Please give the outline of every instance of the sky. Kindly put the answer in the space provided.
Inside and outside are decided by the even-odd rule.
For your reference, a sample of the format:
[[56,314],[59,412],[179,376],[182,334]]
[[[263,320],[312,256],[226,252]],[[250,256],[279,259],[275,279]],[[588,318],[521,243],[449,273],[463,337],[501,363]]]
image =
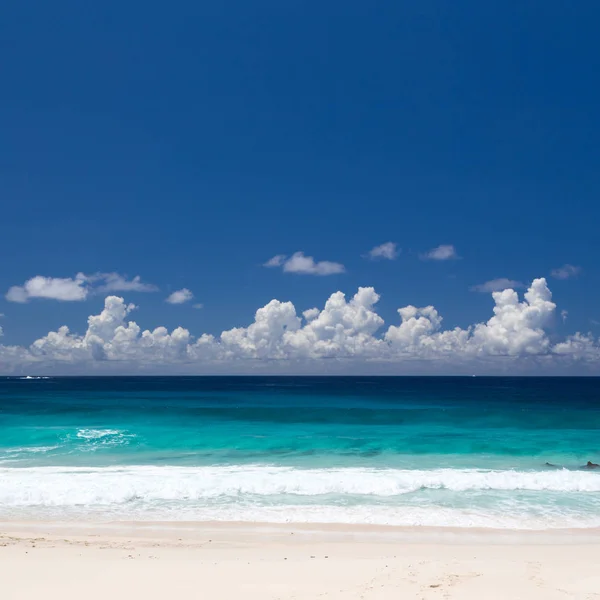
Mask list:
[[599,237],[600,148],[599,3],[458,1],[316,3],[311,1],[199,2],[33,2],[8,2],[0,8],[1,75],[0,134],[0,373],[259,373],[600,374]]

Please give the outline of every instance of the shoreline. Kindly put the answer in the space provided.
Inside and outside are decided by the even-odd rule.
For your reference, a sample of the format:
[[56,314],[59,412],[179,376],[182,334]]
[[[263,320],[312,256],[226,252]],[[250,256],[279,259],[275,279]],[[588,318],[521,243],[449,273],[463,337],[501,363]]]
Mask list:
[[0,521],[0,565],[3,581],[3,598],[18,600],[43,597],[50,600],[145,598],[151,600],[172,596],[221,600],[301,600],[318,599],[383,600],[401,598],[475,600],[504,600],[508,599],[549,600],[569,598],[591,600],[599,597],[600,583],[596,560],[600,550],[600,530],[563,530],[558,537],[554,531],[539,532],[442,529],[293,524],[130,522],[97,523]]
[[408,526],[332,523],[223,521],[183,521],[121,520],[109,521],[79,520],[73,521],[45,520],[0,520],[0,533],[23,534],[45,532],[48,536],[90,535],[94,536],[148,538],[152,534],[165,542],[185,536],[191,539],[204,537],[208,533],[220,534],[227,537],[244,536],[270,536],[274,538],[284,538],[291,533],[295,535],[342,539],[346,537],[398,541],[415,544],[435,542],[452,543],[476,542],[497,544],[521,542],[557,544],[586,543],[600,543],[600,528],[512,529],[469,527]]

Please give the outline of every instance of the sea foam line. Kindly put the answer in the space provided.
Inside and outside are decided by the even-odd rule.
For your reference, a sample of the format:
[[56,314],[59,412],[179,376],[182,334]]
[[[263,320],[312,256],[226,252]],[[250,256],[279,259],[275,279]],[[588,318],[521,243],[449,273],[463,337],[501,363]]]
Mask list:
[[0,505],[46,505],[61,506],[118,504],[133,501],[184,501],[223,497],[239,498],[247,495],[260,496],[310,496],[343,495],[375,497],[389,497],[405,495],[425,489],[444,489],[456,492],[496,490],[503,491],[600,492],[600,474],[592,472],[576,472],[563,470],[550,472],[455,470],[449,469],[425,470],[365,469],[302,469],[253,465],[249,466],[201,467],[141,466],[91,468],[81,467],[56,467],[0,468]]

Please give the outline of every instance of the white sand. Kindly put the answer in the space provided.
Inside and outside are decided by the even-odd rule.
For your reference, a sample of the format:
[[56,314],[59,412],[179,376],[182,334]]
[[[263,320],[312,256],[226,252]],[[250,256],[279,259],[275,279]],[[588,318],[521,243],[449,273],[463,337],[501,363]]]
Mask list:
[[120,524],[112,526],[83,526],[34,523],[1,523],[0,528],[0,599],[5,600],[80,600],[194,598],[211,600],[394,599],[537,600],[600,599],[600,532],[512,533],[459,530],[403,529],[359,527],[328,527],[197,524],[166,525],[156,524]]

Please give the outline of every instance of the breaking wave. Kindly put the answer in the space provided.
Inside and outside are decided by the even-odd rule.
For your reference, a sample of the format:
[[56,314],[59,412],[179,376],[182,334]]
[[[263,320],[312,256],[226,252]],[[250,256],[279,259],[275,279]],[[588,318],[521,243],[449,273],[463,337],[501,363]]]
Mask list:
[[[597,494],[600,490],[600,474],[591,472],[556,471],[550,472],[458,470],[454,469],[422,470],[369,469],[354,468],[336,469],[300,469],[285,467],[251,465],[245,466],[180,467],[168,466],[0,468],[0,512],[7,514],[22,513],[29,508],[39,515],[49,511],[64,516],[103,514],[115,518],[182,520],[219,520],[293,522],[323,522],[480,527],[539,528],[600,526],[600,507]],[[448,494],[459,501],[456,507],[447,502],[436,506],[422,501],[422,493]],[[550,503],[538,503],[542,496],[551,491],[558,500]],[[91,430],[101,438],[113,435],[112,430]],[[562,503],[563,496],[577,499],[576,504]],[[501,496],[502,502],[493,501],[493,494]],[[470,501],[461,502],[467,495]]]

